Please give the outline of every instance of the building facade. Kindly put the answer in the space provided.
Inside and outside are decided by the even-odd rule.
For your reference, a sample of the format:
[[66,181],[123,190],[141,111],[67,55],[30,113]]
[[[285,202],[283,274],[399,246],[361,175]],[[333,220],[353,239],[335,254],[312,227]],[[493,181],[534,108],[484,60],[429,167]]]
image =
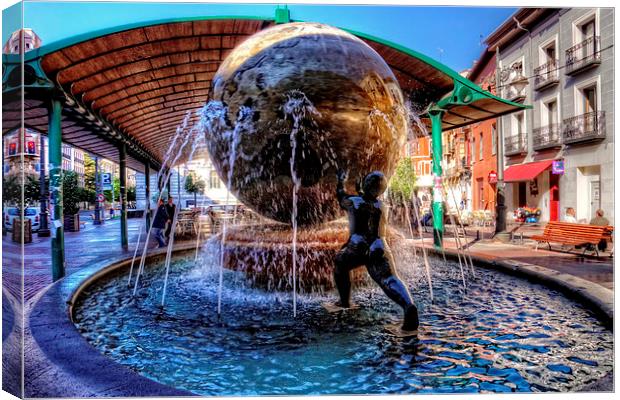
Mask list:
[[509,213],[520,205],[540,208],[542,221],[561,220],[567,207],[575,207],[578,220],[588,221],[599,207],[612,219],[614,214],[613,147],[614,124],[613,119],[613,58],[614,32],[613,9],[520,9],[485,40],[490,50],[498,55],[500,75],[498,91],[502,97],[532,105],[532,109],[502,117],[499,126],[504,137],[506,200]]
[[[487,210],[495,212],[496,204],[497,160],[497,142],[498,136],[496,119],[492,119],[479,123],[470,125],[471,133],[470,143],[471,147],[472,189],[472,210]],[[496,69],[495,54],[485,49],[470,72],[468,78],[482,88],[496,95]]]
[[[40,159],[41,149],[40,134],[30,129],[26,129],[23,136],[17,131],[10,132],[3,136],[3,154],[4,156],[3,173],[8,175],[19,172],[23,164],[23,172],[27,175],[34,175],[38,176],[40,172]],[[62,167],[63,171],[73,171],[77,173],[79,185],[84,186],[84,151],[64,143],[62,145]],[[45,135],[43,141],[45,159],[49,161],[48,154],[48,141]],[[46,161],[44,168],[46,176],[48,173],[49,165]]]
[[442,143],[443,158],[442,162],[443,180],[447,195],[445,199],[448,209],[456,210],[457,206],[460,210],[471,211],[472,201],[472,187],[471,183],[472,173],[471,167],[472,153],[470,141],[471,135],[471,127],[468,126],[443,132]]

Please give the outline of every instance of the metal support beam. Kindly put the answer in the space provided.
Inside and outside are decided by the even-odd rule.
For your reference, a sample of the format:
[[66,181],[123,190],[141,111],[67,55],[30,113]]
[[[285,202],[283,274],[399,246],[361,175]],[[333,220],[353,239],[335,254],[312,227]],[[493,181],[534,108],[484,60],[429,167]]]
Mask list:
[[443,213],[442,177],[442,169],[441,165],[442,157],[442,123],[443,111],[439,110],[430,110],[429,115],[431,120],[432,140],[432,170],[434,178],[432,210],[433,208],[433,235],[435,248],[441,248],[444,234]]
[[124,249],[128,249],[128,242],[127,219],[127,207],[126,184],[126,172],[127,174],[126,165],[126,146],[123,142],[119,146],[119,170],[120,192],[121,214],[120,218],[121,236],[121,244]]
[[101,214],[101,203],[99,198],[102,193],[101,188],[101,182],[99,170],[99,162],[98,164],[99,157],[95,155],[94,159],[95,163],[95,195],[96,193],[95,200],[95,218],[93,222],[94,225],[99,225],[103,224],[104,220]]
[[61,123],[62,101],[57,96],[52,96],[49,104],[48,119],[49,123],[48,132],[49,148],[50,170],[50,186],[51,200],[53,207],[53,214],[51,231],[52,275],[53,282],[65,277],[65,259],[64,244],[63,213],[62,182],[62,127]]
[[45,153],[45,146],[44,135],[39,132],[40,143],[39,147],[40,159],[39,167],[40,167],[39,179],[40,185],[40,227],[38,233],[38,237],[49,237],[51,234],[48,224],[48,206],[47,208],[48,200],[48,189],[46,184],[45,173],[46,168],[45,167],[46,160]]
[[148,161],[145,164],[145,214],[147,231],[150,226],[150,221],[151,217],[150,212],[150,165]]

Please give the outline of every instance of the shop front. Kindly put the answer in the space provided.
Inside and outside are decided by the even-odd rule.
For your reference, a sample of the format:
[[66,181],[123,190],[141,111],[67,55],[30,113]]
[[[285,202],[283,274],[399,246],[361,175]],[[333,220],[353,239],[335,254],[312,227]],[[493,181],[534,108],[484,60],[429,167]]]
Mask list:
[[560,177],[563,173],[563,160],[547,160],[509,166],[504,173],[504,179],[507,191],[507,205],[516,222],[534,223],[538,222],[557,221],[561,219],[560,196]]

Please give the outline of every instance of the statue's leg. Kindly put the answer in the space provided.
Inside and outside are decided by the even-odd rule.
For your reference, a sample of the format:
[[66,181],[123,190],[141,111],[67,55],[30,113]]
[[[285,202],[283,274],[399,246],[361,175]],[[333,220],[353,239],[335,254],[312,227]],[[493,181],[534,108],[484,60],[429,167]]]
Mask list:
[[360,256],[354,247],[347,244],[338,252],[335,258],[334,279],[340,297],[340,301],[338,305],[344,308],[350,308],[350,303],[351,284],[350,275],[350,271],[360,265]]
[[419,322],[417,309],[408,290],[393,268],[393,259],[390,251],[380,238],[371,245],[370,251],[369,262],[367,266],[367,270],[372,278],[382,289],[388,297],[402,307],[404,311],[404,321],[402,329],[408,331],[417,330]]

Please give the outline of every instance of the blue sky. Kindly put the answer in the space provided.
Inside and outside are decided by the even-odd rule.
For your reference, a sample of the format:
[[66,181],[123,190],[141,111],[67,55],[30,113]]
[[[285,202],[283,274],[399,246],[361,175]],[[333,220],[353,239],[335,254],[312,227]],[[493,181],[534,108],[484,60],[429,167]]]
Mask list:
[[[289,5],[292,19],[321,22],[366,33],[404,45],[438,60],[458,71],[470,67],[482,50],[481,37],[485,37],[514,12],[516,8],[380,6]],[[262,4],[235,5],[231,4],[133,3],[31,2],[25,1],[24,6],[24,25],[33,28],[46,44],[87,32],[139,22],[153,21],[169,18],[194,17],[213,15],[251,15],[273,17],[276,5]],[[3,44],[15,25],[15,17],[20,14],[8,9],[3,12]]]

